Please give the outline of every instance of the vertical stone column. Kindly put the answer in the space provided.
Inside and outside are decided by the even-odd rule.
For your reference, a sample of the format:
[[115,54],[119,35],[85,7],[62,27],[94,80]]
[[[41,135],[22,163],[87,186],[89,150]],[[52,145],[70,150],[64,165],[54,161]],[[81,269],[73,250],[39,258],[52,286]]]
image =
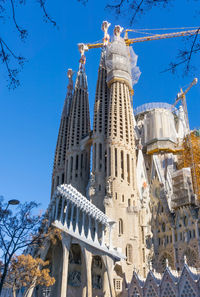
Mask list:
[[114,266],[113,260],[109,256],[105,255],[107,256],[102,256],[102,257],[104,261],[105,266],[107,274],[108,281],[107,282],[104,276],[104,280],[105,282],[104,284],[105,296],[115,297],[116,295],[114,290],[113,275],[112,271]]
[[67,221],[68,217],[69,205],[70,204],[69,200],[67,200],[66,211],[64,219],[64,226],[67,227]]
[[65,236],[67,235],[63,234],[62,237],[63,256],[63,263],[61,279],[61,286],[60,297],[66,297],[67,295],[67,291],[68,273],[68,268],[69,252],[71,240],[70,236]]
[[84,211],[82,213],[82,220],[81,233],[81,237],[85,236],[85,215],[86,215]]
[[95,231],[94,240],[96,243],[100,243],[98,241],[98,223],[96,219],[95,221]]
[[66,199],[62,198],[62,204],[61,209],[60,222],[63,223],[64,209],[64,204],[65,200]]
[[91,231],[91,217],[89,213],[88,218],[89,222],[88,223],[88,233],[87,238],[88,240],[92,240]]
[[75,232],[78,233],[78,224],[80,212],[79,208],[77,206],[76,213],[76,221]]
[[58,218],[58,214],[59,206],[60,198],[57,198],[56,203],[56,207],[55,220],[59,219]]
[[71,210],[71,216],[69,225],[69,229],[73,230],[73,219],[74,209],[75,205],[73,204],[72,203]]
[[82,251],[83,256],[84,260],[84,266],[85,274],[83,275],[82,284],[82,297],[92,297],[92,276],[91,272],[92,260],[92,254],[85,248],[83,248]]

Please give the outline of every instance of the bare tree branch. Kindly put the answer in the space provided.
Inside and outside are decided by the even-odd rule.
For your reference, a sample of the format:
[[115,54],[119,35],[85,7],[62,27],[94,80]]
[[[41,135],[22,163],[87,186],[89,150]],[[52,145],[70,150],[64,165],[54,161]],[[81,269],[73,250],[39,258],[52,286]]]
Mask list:
[[186,66],[188,70],[189,68],[189,67],[192,55],[196,41],[197,41],[198,35],[200,28],[200,26],[197,31],[195,36],[194,37],[194,38],[190,51],[188,59],[187,66]]
[[26,38],[27,36],[27,30],[23,29],[20,29],[20,28],[16,20],[15,13],[15,8],[13,0],[10,0],[12,9],[12,15],[13,21],[15,25],[15,26],[20,34],[20,37],[22,40]]
[[136,16],[141,9],[141,7],[143,3],[144,0],[141,0],[135,11],[135,12],[132,17],[130,21],[131,26],[132,25]]
[[38,0],[39,3],[41,8],[42,8],[44,15],[46,21],[48,21],[54,25],[52,26],[57,26],[56,22],[50,17],[46,10],[45,5],[45,0]]

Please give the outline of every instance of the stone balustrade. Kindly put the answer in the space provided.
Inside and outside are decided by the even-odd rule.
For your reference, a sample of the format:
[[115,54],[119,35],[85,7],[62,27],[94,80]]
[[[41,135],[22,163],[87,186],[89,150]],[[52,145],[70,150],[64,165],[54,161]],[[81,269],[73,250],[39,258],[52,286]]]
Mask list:
[[[110,219],[86,198],[82,195],[71,185],[65,184],[58,186],[53,196],[50,204],[48,208],[49,219],[49,223],[51,224],[72,236],[80,240],[85,242],[90,245],[101,250],[118,258],[125,258],[115,249],[113,249],[112,244],[111,238],[112,234],[112,227],[115,222]],[[105,241],[105,230],[108,234]]]

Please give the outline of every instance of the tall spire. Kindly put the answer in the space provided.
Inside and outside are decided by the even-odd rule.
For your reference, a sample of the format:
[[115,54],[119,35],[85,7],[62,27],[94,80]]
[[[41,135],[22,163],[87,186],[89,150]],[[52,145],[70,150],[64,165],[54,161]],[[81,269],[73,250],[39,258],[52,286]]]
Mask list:
[[73,73],[72,69],[68,69],[67,75],[69,82],[68,80],[67,92],[63,108],[60,125],[57,141],[56,149],[55,154],[53,170],[52,179],[52,183],[51,196],[52,196],[54,192],[56,187],[60,184],[64,183],[65,176],[64,172],[65,168],[66,152],[67,130],[68,126],[69,111],[72,99],[73,93],[73,77],[74,71]]
[[[91,198],[92,202],[109,216],[116,222],[113,232],[113,245],[122,247],[122,252],[128,256],[130,264],[135,263],[136,267],[140,266],[139,245],[139,217],[137,212],[139,198],[136,189],[136,158],[135,143],[133,127],[133,110],[131,104],[131,93],[132,89],[131,68],[129,54],[124,41],[120,36],[122,29],[120,26],[116,26],[114,32],[114,40],[103,49],[100,64],[96,92],[94,118],[93,139],[93,173],[94,183],[93,188],[97,190],[91,194]],[[131,274],[133,266],[128,264],[125,270],[129,269]],[[130,229],[126,226],[135,226]],[[103,58],[106,63],[101,63]]]
[[88,94],[87,77],[85,71],[85,61],[86,61],[84,53],[85,49],[83,44],[79,44],[79,49],[81,54],[81,58],[79,62],[79,69],[76,80],[75,84],[75,88],[71,105],[70,109],[68,125],[67,148],[67,155],[65,171],[66,175],[65,179],[65,183],[71,184],[80,192],[85,196],[86,188],[88,183],[90,167],[90,147],[87,145],[82,145],[82,139],[89,135],[90,131],[90,120],[89,109]]
[[107,165],[106,159],[107,157],[107,153],[104,149],[103,146],[105,139],[106,134],[107,136],[108,122],[109,95],[110,97],[109,90],[107,84],[107,72],[105,62],[106,50],[110,37],[108,33],[108,29],[111,24],[106,21],[104,21],[102,25],[102,29],[104,33],[103,41],[104,45],[101,52],[100,62],[98,72],[98,78],[96,87],[95,102],[94,110],[93,131],[93,154],[92,171],[94,175],[95,179],[95,195],[90,197],[93,203],[104,212],[104,207],[103,203],[105,191],[105,182],[102,182],[106,177],[105,169]]

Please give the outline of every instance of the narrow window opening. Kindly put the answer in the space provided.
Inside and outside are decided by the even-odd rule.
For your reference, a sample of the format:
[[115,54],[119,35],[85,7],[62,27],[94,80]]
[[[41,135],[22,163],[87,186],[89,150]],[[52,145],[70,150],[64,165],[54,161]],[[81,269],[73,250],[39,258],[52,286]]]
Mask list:
[[107,173],[107,151],[105,151],[105,173]]
[[119,222],[119,235],[122,235],[123,233],[123,221],[120,217]]
[[127,261],[128,263],[132,263],[133,259],[132,258],[132,245],[131,244],[127,244],[126,249],[126,253]]
[[68,161],[67,159],[66,166],[66,181],[67,183],[67,179],[68,169]]
[[124,153],[125,152],[121,151],[121,178],[124,179]]
[[129,184],[130,182],[130,161],[129,154],[127,154],[127,180]]
[[144,245],[144,227],[141,227],[142,235],[142,242]]
[[71,172],[70,178],[72,179],[73,165],[73,157],[71,157],[71,165],[70,174]]
[[102,144],[100,142],[99,147],[99,159],[102,160]]
[[117,178],[117,148],[115,148],[115,175]]
[[144,264],[145,262],[145,249],[143,247],[142,251],[143,259]]
[[78,170],[78,155],[76,155],[76,170]]
[[62,175],[62,184],[64,184],[64,172]]
[[96,169],[96,142],[94,145],[94,169]]
[[109,177],[111,174],[111,149],[110,147],[108,151],[109,155],[108,158],[109,158],[108,162],[109,170]]

